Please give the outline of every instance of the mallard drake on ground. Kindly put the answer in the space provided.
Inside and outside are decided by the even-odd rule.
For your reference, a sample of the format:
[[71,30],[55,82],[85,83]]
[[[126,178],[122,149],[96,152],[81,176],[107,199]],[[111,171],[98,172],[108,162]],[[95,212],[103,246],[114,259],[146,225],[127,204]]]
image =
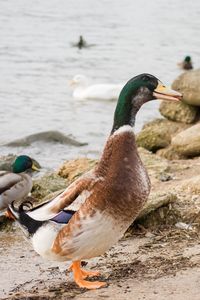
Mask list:
[[114,116],[114,121],[110,136],[107,141],[101,158],[97,166],[91,171],[82,176],[74,182],[62,193],[52,200],[30,210],[25,211],[22,204],[17,210],[12,203],[9,207],[9,211],[26,231],[27,236],[32,242],[33,247],[38,254],[47,259],[59,261],[64,261],[71,260],[72,264],[70,268],[73,272],[75,281],[80,287],[84,287],[91,289],[102,287],[106,283],[95,281],[91,282],[84,279],[90,277],[100,274],[95,271],[86,271],[81,268],[81,260],[87,259],[101,255],[120,239],[139,213],[147,200],[150,190],[150,183],[148,175],[138,154],[133,129],[137,112],[144,103],[154,99],[160,99],[176,101],[181,98],[181,94],[172,90],[168,89],[154,76],[147,74],[141,74],[129,80],[122,90],[120,94]]
[[12,166],[12,172],[6,171],[0,171],[0,211],[5,210],[8,206],[11,203],[15,200],[20,200],[24,199],[28,195],[32,188],[32,179],[30,175],[30,171],[33,170],[38,170],[38,169],[35,165],[33,160],[28,156],[24,155],[21,155],[16,158]]
[[69,83],[70,85],[73,89],[73,96],[75,99],[82,100],[90,99],[93,100],[117,100],[119,96],[121,89],[122,91],[123,85],[121,84],[91,84],[90,85],[89,80],[86,76],[79,74],[81,75],[75,75],[71,81]]

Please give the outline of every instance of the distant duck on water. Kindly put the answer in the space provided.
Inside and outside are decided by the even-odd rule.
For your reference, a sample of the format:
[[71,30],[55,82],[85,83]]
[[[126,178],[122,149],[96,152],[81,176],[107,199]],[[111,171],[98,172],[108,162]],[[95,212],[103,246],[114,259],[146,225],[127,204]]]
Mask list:
[[9,207],[9,212],[19,223],[36,252],[46,259],[57,261],[73,261],[70,269],[74,275],[74,279],[78,286],[83,288],[94,289],[105,286],[106,282],[89,281],[85,278],[99,275],[99,271],[87,271],[81,268],[81,261],[102,255],[121,238],[128,227],[132,224],[147,200],[150,190],[150,181],[146,170],[138,154],[133,127],[135,123],[136,115],[142,105],[154,99],[177,101],[181,99],[181,94],[165,87],[155,76],[148,74],[141,74],[128,81],[121,91],[115,111],[113,125],[100,160],[93,170],[84,174],[67,187],[65,191],[55,198],[32,209],[25,210],[23,204],[18,208],[12,203]]
[[190,56],[186,56],[182,62],[180,63],[178,63],[178,65],[181,69],[185,70],[189,70],[193,69],[193,66],[192,61]]
[[7,209],[8,205],[14,201],[15,200],[22,200],[27,197],[30,192],[32,188],[32,179],[30,175],[32,171],[39,171],[39,169],[36,165],[33,159],[28,156],[24,155],[22,155],[17,157],[12,165],[12,171],[0,171],[0,211]]
[[93,100],[117,100],[121,91],[124,85],[120,84],[104,83],[100,84],[96,83],[97,84],[90,84],[90,83],[89,79],[85,76],[80,74],[81,75],[75,75],[72,80],[70,80],[69,84],[72,88],[73,90],[73,96],[75,99],[82,100],[92,99]]
[[72,43],[73,48],[74,47],[77,47],[79,49],[85,48],[89,48],[95,46],[95,44],[88,44],[85,40],[81,34],[79,37],[79,41],[76,43]]

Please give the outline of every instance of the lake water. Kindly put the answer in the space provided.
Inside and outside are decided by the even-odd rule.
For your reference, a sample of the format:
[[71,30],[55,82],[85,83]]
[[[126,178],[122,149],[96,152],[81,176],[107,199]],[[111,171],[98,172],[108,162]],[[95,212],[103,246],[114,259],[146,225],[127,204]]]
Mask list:
[[[200,43],[199,35],[200,29],[200,1],[174,0],[163,1],[159,0],[148,1],[142,0],[78,0],[0,0],[0,130],[0,144],[4,143],[23,136],[45,130],[58,130],[66,134],[71,134],[78,140],[89,143],[88,146],[78,147],[37,142],[30,147],[22,148],[14,148],[0,147],[0,154],[17,153],[23,153],[30,154],[48,168],[56,167],[64,160],[79,156],[98,157],[102,149],[112,125],[113,114],[115,107],[115,102],[85,101],[77,101],[72,98],[72,92],[67,83],[75,74],[85,74],[97,83],[123,83],[139,73],[146,72],[154,74],[166,84],[170,84],[180,72],[176,64],[186,55],[191,55],[195,66],[198,67]],[[136,130],[138,131],[145,122],[159,115],[158,110],[158,102],[154,101],[143,107],[138,115]],[[97,45],[87,49],[78,50],[70,45],[77,41],[81,33],[88,43]]]

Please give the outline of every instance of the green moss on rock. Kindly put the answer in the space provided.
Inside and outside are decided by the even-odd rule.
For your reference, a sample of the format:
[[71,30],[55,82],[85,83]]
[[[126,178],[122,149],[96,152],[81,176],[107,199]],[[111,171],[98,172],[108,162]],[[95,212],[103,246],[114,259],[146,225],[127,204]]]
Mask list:
[[67,183],[66,179],[63,178],[56,174],[52,173],[48,174],[47,174],[40,178],[35,180],[34,181],[32,192],[32,196],[37,199],[40,200],[47,196],[47,195],[65,188],[67,187]]
[[90,159],[86,158],[78,158],[78,159],[66,161],[59,169],[58,171],[58,175],[64,178],[67,178],[70,182],[75,180],[76,179],[84,173],[90,170],[97,164],[97,160]]

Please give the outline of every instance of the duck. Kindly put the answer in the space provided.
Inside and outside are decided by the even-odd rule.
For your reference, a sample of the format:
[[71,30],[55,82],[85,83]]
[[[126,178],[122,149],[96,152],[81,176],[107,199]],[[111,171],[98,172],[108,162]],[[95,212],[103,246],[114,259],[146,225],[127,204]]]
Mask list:
[[77,99],[78,100],[91,100],[89,99],[96,100],[117,100],[119,96],[121,89],[122,91],[123,85],[121,84],[105,84],[107,83],[101,84],[91,84],[89,83],[89,79],[85,76],[81,74],[76,74],[73,78],[69,83],[73,90],[73,95],[72,93],[73,98]]
[[182,62],[180,63],[178,63],[178,65],[181,69],[185,70],[189,70],[193,69],[193,66],[192,61],[190,56],[186,56]]
[[32,179],[30,175],[31,171],[39,171],[39,169],[36,165],[34,160],[28,156],[26,155],[19,155],[15,160],[11,167],[12,171],[0,171],[0,211],[3,212],[8,206],[11,203],[15,200],[20,200],[26,198],[31,191],[32,187]]
[[76,43],[72,43],[73,48],[74,47],[77,47],[79,49],[85,48],[89,48],[95,46],[95,44],[88,44],[85,40],[81,34],[79,37],[79,41]]
[[26,209],[25,202],[18,207],[12,202],[8,209],[25,233],[27,238],[31,243],[35,251],[45,259],[57,261],[72,261],[70,268],[73,273],[74,280],[80,288],[95,289],[105,286],[106,282],[88,280],[87,278],[100,275],[98,271],[82,269],[81,261],[102,255],[121,239],[128,228],[133,222],[146,202],[150,191],[150,179],[138,153],[133,129],[135,122],[136,115],[142,105],[154,99],[181,101],[181,94],[166,87],[153,75],[145,73],[134,77],[127,82],[121,92],[115,109],[113,125],[98,164],[90,171],[84,174],[73,182],[60,194],[54,198],[35,207]]
[[75,45],[80,49],[84,47],[86,47],[86,42],[83,38],[82,35],[80,35],[78,43]]

